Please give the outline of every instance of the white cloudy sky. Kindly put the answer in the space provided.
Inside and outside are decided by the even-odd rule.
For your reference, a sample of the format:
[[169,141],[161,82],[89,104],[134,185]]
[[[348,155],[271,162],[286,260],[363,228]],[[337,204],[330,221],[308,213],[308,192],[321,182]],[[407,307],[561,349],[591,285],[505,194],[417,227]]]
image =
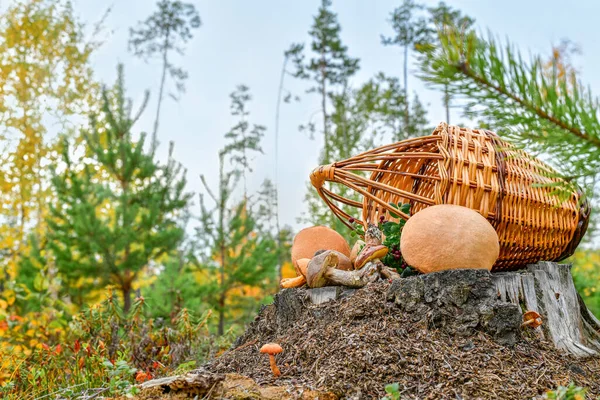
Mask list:
[[[321,0],[284,1],[278,0],[245,1],[241,0],[189,0],[197,5],[203,24],[188,47],[186,56],[177,62],[189,72],[187,92],[178,103],[167,100],[163,107],[159,136],[165,156],[168,141],[175,141],[175,156],[188,170],[189,190],[201,191],[200,174],[206,174],[210,183],[216,183],[217,152],[223,145],[223,134],[234,124],[229,115],[229,93],[240,83],[248,85],[254,97],[251,107],[253,121],[268,127],[263,143],[265,154],[254,159],[255,170],[250,178],[249,189],[257,189],[265,177],[273,178],[275,165],[274,123],[278,84],[284,50],[292,43],[307,40],[307,32]],[[583,54],[576,60],[585,80],[593,88],[600,87],[597,16],[600,12],[600,1],[579,0],[570,4],[556,0],[506,1],[478,0],[448,0],[448,4],[475,18],[481,30],[490,30],[502,38],[507,37],[525,52],[549,54],[551,45],[563,38],[569,38],[581,46]],[[85,22],[97,22],[108,7],[113,8],[106,21],[105,42],[93,60],[98,79],[113,83],[117,62],[125,62],[128,93],[140,102],[145,89],[152,89],[155,102],[160,70],[159,63],[147,64],[132,57],[127,51],[128,28],[154,10],[154,0],[74,0],[75,10]],[[386,18],[401,1],[379,0],[334,0],[333,9],[339,14],[343,41],[348,45],[350,55],[361,58],[361,70],[352,83],[359,84],[381,71],[391,75],[401,76],[402,61],[400,49],[380,45],[380,35],[391,32]],[[297,227],[296,219],[301,213],[308,174],[316,165],[321,142],[311,140],[296,128],[318,109],[318,98],[304,94],[301,103],[283,107],[281,115],[279,159],[279,183],[282,222]],[[410,86],[427,105],[429,121],[433,126],[445,118],[437,93],[426,89],[416,78],[411,78]],[[137,127],[141,130],[151,131],[155,105],[154,101]],[[301,94],[306,84],[288,80],[286,87]],[[424,1],[430,6],[438,1]]]

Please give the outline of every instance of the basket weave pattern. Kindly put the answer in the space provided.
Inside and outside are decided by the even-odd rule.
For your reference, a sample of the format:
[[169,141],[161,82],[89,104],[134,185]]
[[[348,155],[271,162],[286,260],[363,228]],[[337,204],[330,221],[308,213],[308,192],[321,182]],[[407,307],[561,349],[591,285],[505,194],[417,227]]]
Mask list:
[[[474,209],[489,220],[498,233],[500,244],[500,256],[492,271],[520,269],[524,265],[542,260],[558,261],[572,254],[585,232],[589,220],[590,206],[587,201],[580,201],[581,192],[575,190],[567,201],[551,193],[556,188],[549,185],[561,183],[551,168],[539,160],[503,141],[492,132],[485,130],[473,130],[441,123],[430,136],[410,139],[377,148],[336,163],[316,168],[311,174],[311,181],[321,197],[338,217],[351,228],[348,220],[351,216],[340,208],[339,203],[362,209],[363,223],[377,221],[380,215],[393,220],[389,215],[390,210],[406,219],[410,217],[392,208],[389,203],[410,202],[412,215],[427,206],[442,204],[454,204]],[[338,195],[324,186],[325,181],[346,185],[362,196],[362,203]]]

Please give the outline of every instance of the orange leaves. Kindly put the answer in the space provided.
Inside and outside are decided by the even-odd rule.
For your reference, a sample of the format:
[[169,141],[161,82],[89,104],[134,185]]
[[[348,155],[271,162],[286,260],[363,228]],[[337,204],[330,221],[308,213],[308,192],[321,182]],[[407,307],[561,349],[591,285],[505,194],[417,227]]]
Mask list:
[[135,379],[137,383],[142,383],[148,380],[152,379],[152,375],[149,372],[139,371],[136,374],[136,375]]

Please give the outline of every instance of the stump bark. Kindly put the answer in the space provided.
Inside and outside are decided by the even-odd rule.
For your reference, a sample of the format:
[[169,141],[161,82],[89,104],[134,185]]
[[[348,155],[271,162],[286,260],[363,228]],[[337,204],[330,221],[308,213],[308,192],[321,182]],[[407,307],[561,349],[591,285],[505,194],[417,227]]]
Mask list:
[[543,324],[535,330],[536,334],[553,342],[556,347],[576,356],[595,356],[600,355],[600,321],[590,312],[577,292],[572,278],[570,265],[550,262],[540,262],[529,266],[526,270],[492,274],[492,279],[496,287],[497,295],[501,301],[518,305],[521,311],[536,311],[542,316]]

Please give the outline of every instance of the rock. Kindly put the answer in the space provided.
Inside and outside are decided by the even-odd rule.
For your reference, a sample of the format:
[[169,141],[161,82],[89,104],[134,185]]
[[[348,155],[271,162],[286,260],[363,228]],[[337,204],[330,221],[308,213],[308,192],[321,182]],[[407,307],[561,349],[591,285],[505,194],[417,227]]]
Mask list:
[[341,287],[337,286],[336,287],[332,286],[327,286],[329,287],[324,287],[309,289],[307,291],[310,301],[314,304],[321,304],[331,300],[336,300],[339,296],[341,291]]
[[400,243],[402,255],[407,263],[422,273],[429,273],[439,271],[457,269],[481,269],[490,270],[498,257],[500,247],[497,233],[489,222],[477,212],[468,208],[454,205],[438,205],[423,209],[409,219],[403,229]]
[[345,239],[337,232],[325,226],[314,226],[301,230],[294,238],[291,254],[292,262],[295,266],[297,260],[304,258],[312,259],[316,251],[321,250],[335,250],[349,257],[351,249]]
[[347,288],[340,286],[328,286],[326,287],[317,288],[311,289],[307,289],[306,291],[311,302],[316,305],[324,303],[328,301],[349,298],[355,293],[357,289],[353,289]]
[[479,330],[490,334],[498,343],[511,345],[515,343],[519,337],[522,318],[520,309],[517,305],[506,303],[498,299],[493,280],[489,271],[468,269],[443,271],[429,274],[394,280],[387,293],[388,300],[393,301],[401,309],[413,315],[415,321],[427,319],[428,328],[438,328],[450,334],[468,336]]

